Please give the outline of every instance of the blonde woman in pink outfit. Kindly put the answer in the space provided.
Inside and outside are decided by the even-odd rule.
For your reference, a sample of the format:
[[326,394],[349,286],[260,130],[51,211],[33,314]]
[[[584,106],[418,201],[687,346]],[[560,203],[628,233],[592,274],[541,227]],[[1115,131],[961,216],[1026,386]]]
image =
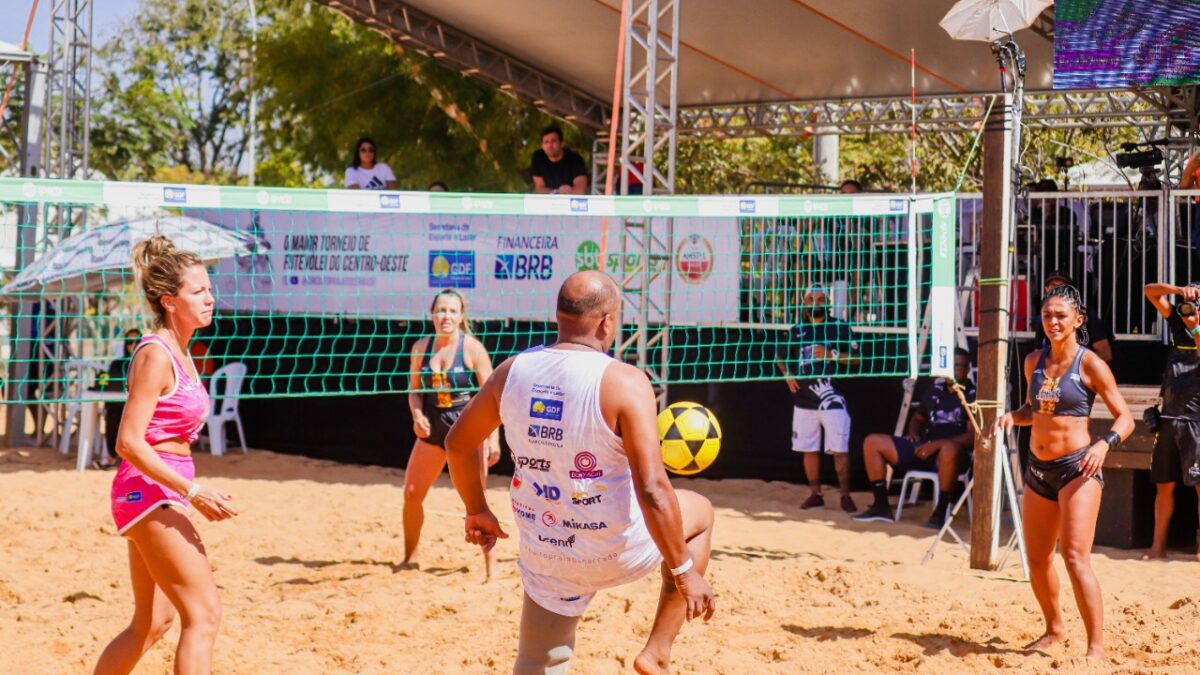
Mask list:
[[113,481],[111,496],[112,515],[119,534],[127,538],[134,605],[132,622],[107,645],[96,666],[95,674],[131,673],[143,654],[166,632],[178,614],[183,628],[175,657],[175,674],[208,674],[221,613],[219,596],[204,546],[188,517],[191,506],[210,520],[223,520],[236,515],[229,496],[197,484],[189,445],[197,439],[209,409],[209,399],[187,349],[196,330],[211,324],[214,305],[211,282],[200,258],[193,253],[176,249],[169,238],[159,235],[136,244],[133,251],[134,272],[154,317],[156,331],[143,337],[134,350],[129,373],[129,397],[120,423],[116,451],[124,460]]

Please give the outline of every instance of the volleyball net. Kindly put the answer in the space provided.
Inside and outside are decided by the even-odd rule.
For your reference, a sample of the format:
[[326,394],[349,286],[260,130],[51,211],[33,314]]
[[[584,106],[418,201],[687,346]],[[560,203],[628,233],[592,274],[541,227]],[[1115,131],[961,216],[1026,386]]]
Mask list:
[[950,372],[954,340],[956,231],[954,195],[620,197],[383,192],[0,179],[0,245],[7,332],[0,347],[7,402],[44,403],[78,400],[94,389],[123,389],[125,336],[150,329],[129,269],[132,244],[158,232],[206,259],[217,302],[213,325],[198,332],[193,352],[204,374],[236,362],[247,366],[242,397],[328,396],[410,392],[410,353],[416,341],[431,334],[430,306],[437,291],[454,288],[466,298],[471,328],[497,364],[515,352],[554,340],[557,289],[576,270],[603,269],[623,287],[622,335],[651,334],[639,349],[622,349],[622,358],[665,364],[665,383],[752,381],[783,378],[776,362],[813,356],[793,327],[825,317],[846,324],[859,360],[822,371],[839,377],[898,376]]

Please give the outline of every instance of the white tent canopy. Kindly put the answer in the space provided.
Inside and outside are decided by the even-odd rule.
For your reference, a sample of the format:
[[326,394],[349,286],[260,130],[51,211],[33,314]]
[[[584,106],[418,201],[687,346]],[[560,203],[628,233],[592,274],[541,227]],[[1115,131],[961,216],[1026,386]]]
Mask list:
[[[910,93],[910,48],[916,49],[918,94],[951,94],[993,92],[999,88],[996,64],[986,44],[952,40],[938,24],[956,0],[747,0],[680,0],[680,49],[678,103],[683,106],[800,100],[855,99],[906,96]],[[377,28],[402,20],[404,10],[417,10],[601,102],[611,99],[621,0],[508,0],[492,3],[475,0],[317,0]],[[1050,40],[1027,29],[1015,34],[1028,56],[1027,87],[1032,90],[1051,88],[1052,46]]]

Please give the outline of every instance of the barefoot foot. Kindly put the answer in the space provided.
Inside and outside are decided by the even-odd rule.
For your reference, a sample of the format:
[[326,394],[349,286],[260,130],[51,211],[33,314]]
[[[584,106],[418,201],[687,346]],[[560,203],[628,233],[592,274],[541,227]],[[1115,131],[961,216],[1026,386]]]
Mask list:
[[635,671],[641,675],[664,675],[669,673],[669,655],[664,657],[653,653],[648,649],[645,649],[636,657],[633,666]]
[[1086,654],[1086,658],[1089,663],[1096,664],[1107,664],[1108,662],[1103,647],[1089,647]]
[[1040,650],[1065,639],[1065,634],[1060,632],[1047,632],[1037,639],[1025,646],[1024,649],[1030,651]]

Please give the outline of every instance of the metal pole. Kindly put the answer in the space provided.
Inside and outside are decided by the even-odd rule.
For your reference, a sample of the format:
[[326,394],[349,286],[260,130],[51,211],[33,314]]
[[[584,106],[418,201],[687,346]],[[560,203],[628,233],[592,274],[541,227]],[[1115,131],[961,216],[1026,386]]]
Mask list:
[[[10,303],[11,318],[10,333],[12,341],[6,392],[6,443],[10,448],[26,444],[25,423],[26,405],[20,402],[26,398],[26,392],[21,389],[29,381],[30,365],[34,350],[33,340],[29,336],[31,327],[29,319],[33,314],[33,302],[26,301]],[[47,66],[36,58],[25,65],[25,98],[21,133],[22,147],[20,175],[33,177],[39,175],[42,152],[41,148],[47,74]],[[38,207],[35,203],[18,207],[18,216],[15,266],[17,274],[32,262],[36,240]]]
[[256,186],[257,134],[256,118],[257,100],[257,93],[254,74],[256,66],[257,22],[256,0],[249,0],[250,20],[252,35],[250,55],[250,73],[249,80],[250,86],[249,119],[249,157],[248,186]]

